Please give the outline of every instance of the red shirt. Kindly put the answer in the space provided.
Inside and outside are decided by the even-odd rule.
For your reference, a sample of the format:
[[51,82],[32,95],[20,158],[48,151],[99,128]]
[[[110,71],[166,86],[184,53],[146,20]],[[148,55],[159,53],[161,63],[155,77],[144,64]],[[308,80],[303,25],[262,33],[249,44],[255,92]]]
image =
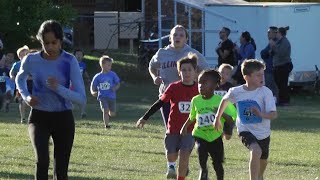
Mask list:
[[[164,102],[169,102],[170,100],[170,106],[171,104],[170,110],[167,127],[167,133],[172,134],[179,134],[181,129],[183,125],[186,121],[188,119],[191,108],[191,99],[195,96],[199,94],[198,91],[198,85],[199,84],[195,83],[192,85],[185,85],[180,81],[175,82],[171,83],[162,95],[160,99]],[[192,132],[194,124],[193,124],[188,127],[188,132]]]

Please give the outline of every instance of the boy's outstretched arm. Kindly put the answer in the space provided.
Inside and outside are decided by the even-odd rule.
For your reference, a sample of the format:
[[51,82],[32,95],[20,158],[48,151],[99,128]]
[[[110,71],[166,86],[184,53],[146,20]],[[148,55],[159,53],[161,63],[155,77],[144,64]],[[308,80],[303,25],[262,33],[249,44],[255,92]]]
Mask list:
[[252,111],[255,115],[264,119],[268,119],[272,120],[277,118],[277,113],[276,111],[272,111],[267,113],[262,113],[258,108],[254,107],[251,108]]
[[221,130],[222,128],[221,122],[220,120],[222,116],[224,111],[226,108],[228,104],[228,101],[224,99],[220,102],[220,104],[217,111],[215,119],[213,125],[216,130]]
[[143,128],[144,126],[144,125],[149,118],[151,116],[156,112],[163,106],[164,102],[162,100],[158,99],[146,112],[138,121],[137,120],[136,127],[140,128],[139,127]]
[[180,131],[180,135],[184,136],[185,135],[187,134],[187,129],[193,122],[190,121],[190,118],[188,118],[184,124]]

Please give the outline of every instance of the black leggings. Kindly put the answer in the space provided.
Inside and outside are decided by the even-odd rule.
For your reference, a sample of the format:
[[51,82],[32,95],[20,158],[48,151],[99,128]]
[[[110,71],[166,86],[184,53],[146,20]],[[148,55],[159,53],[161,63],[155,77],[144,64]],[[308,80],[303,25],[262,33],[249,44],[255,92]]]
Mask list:
[[223,180],[224,176],[224,170],[223,166],[224,158],[224,150],[223,143],[221,135],[220,137],[212,142],[208,142],[200,138],[195,138],[198,155],[199,159],[199,163],[201,168],[201,171],[203,171],[207,172],[207,165],[208,155],[210,154],[211,157],[213,162],[212,162],[214,169],[216,173],[217,180]]
[[54,166],[53,179],[58,180],[64,180],[68,179],[68,174],[67,176],[69,160],[74,139],[75,127],[73,115],[71,110],[64,111],[60,112],[49,112],[32,109],[30,114],[29,121],[29,133],[32,144],[34,148],[36,159],[36,165],[35,180],[48,180],[49,156],[49,139],[51,135],[53,141],[54,147]]

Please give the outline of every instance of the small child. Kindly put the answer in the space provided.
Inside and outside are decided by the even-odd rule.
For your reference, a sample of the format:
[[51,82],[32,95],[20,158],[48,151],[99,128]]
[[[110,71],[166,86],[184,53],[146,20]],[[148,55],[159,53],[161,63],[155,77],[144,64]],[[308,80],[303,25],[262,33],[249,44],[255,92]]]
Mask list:
[[[89,86],[91,82],[90,79],[90,78],[87,71],[87,66],[85,62],[83,61],[84,53],[81,49],[77,49],[74,51],[74,55],[78,61],[80,69],[81,74],[86,85],[85,87]],[[80,114],[82,119],[87,117],[86,114],[86,104],[82,105],[84,106],[79,107],[80,109]]]
[[238,114],[236,122],[238,134],[242,142],[250,151],[250,160],[249,167],[250,179],[253,180],[263,179],[263,174],[266,168],[269,151],[271,129],[270,128],[271,120],[277,117],[276,107],[273,95],[270,89],[264,86],[264,71],[265,67],[264,63],[254,59],[246,60],[241,64],[241,71],[246,82],[245,84],[231,88],[224,97],[218,109],[217,115],[214,123],[215,129],[221,129],[221,124],[220,119],[229,101],[230,101],[236,104]]
[[[167,178],[172,178],[180,180],[184,180],[188,173],[189,156],[194,146],[194,140],[191,134],[193,123],[186,131],[186,136],[182,137],[180,135],[180,130],[188,116],[190,111],[190,102],[193,97],[198,94],[197,83],[195,82],[197,63],[198,57],[194,54],[190,52],[187,56],[177,61],[177,69],[181,80],[171,83],[162,95],[159,100],[156,101],[145,114],[144,116],[139,119],[137,123],[137,127],[143,127],[149,117],[162,107],[164,103],[170,102],[170,111],[168,121],[166,125],[167,129],[164,141],[166,151],[166,155],[168,163]],[[176,174],[175,165],[179,155],[179,162],[178,177]]]
[[233,66],[224,63],[219,66],[218,71],[220,73],[221,77],[220,83],[219,84],[215,90],[215,95],[217,95],[224,96],[231,87],[233,87],[232,83],[230,83],[231,78],[233,69]]
[[[217,87],[214,92],[216,96],[217,95],[224,96],[233,85],[229,82],[231,79],[233,68],[234,67],[230,65],[224,63],[219,66],[218,70],[221,76],[221,79],[219,84]],[[234,124],[234,121],[230,121],[232,122],[227,122],[224,124],[223,131],[224,131],[223,135],[226,140],[230,140],[232,136]]]
[[93,96],[97,96],[98,101],[100,101],[100,106],[103,112],[103,118],[105,126],[106,129],[110,128],[109,121],[109,116],[113,118],[116,114],[116,92],[120,87],[120,79],[116,73],[112,71],[111,71],[113,60],[113,59],[108,56],[105,55],[100,58],[99,63],[101,67],[101,72],[96,74],[93,78],[90,88],[91,93]]
[[[29,53],[29,48],[27,45],[23,45],[25,46],[19,48],[17,51],[17,55],[20,61],[15,62],[12,66],[9,74],[12,81],[15,81],[16,76],[20,68],[22,59]],[[23,123],[26,121],[25,114],[26,116],[25,110],[26,112],[27,105],[25,101],[22,98],[19,92],[17,90],[15,94],[16,95],[15,99],[18,100],[19,104],[19,109],[21,120],[20,122]],[[29,75],[27,82],[27,85],[29,93],[32,94],[32,79]]]
[[[180,132],[182,136],[186,135],[187,129],[192,124],[196,121],[192,134],[195,138],[198,155],[199,162],[201,169],[199,177],[199,180],[208,180],[208,175],[207,164],[208,154],[210,155],[213,161],[213,166],[216,173],[217,180],[223,180],[224,176],[224,169],[222,164],[224,161],[224,150],[222,138],[222,130],[214,130],[213,124],[215,117],[215,113],[217,108],[219,104],[223,97],[214,94],[214,89],[218,86],[220,79],[219,73],[215,70],[205,70],[200,73],[198,83],[198,87],[200,94],[192,98],[191,105],[191,111],[188,119],[183,126]],[[222,116],[221,120],[223,125],[226,120],[231,121],[235,120],[236,116],[236,109],[230,102]]]

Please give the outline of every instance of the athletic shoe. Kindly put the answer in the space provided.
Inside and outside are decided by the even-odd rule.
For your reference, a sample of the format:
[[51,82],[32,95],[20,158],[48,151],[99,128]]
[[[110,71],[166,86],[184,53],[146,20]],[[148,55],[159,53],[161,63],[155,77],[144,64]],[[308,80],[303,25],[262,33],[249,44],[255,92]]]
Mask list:
[[110,129],[112,127],[110,125],[106,125],[105,127],[106,129]]
[[170,167],[169,165],[166,175],[167,179],[176,179],[177,177],[176,171],[174,166],[172,164]]
[[83,119],[87,117],[86,114],[87,113],[83,113],[82,115],[81,113],[81,119]]
[[22,124],[26,122],[25,118],[23,118],[22,120],[21,118],[21,122],[20,120],[21,124]]

